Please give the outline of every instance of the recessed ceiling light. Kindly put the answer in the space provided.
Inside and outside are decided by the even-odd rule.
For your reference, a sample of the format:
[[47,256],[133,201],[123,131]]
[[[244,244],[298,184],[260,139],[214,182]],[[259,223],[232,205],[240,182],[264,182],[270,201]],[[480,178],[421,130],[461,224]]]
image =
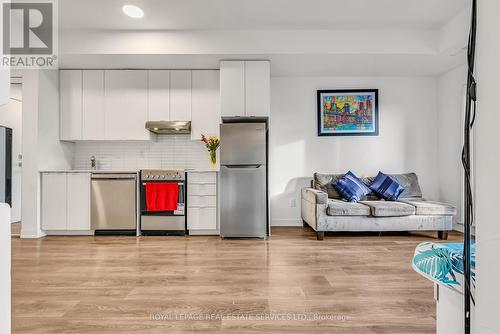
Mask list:
[[122,8],[123,12],[128,16],[136,19],[141,18],[144,16],[144,12],[140,7],[133,5],[131,5],[127,4],[129,5],[124,5]]

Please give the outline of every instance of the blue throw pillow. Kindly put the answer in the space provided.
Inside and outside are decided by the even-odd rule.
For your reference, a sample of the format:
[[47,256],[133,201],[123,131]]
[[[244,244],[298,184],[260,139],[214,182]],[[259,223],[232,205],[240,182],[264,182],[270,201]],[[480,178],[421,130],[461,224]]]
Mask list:
[[381,172],[379,172],[370,187],[373,192],[384,199],[390,201],[396,201],[404,190],[402,186],[389,176]]
[[346,200],[350,202],[357,202],[365,198],[371,191],[365,183],[357,177],[350,171],[341,178],[333,184],[341,196]]

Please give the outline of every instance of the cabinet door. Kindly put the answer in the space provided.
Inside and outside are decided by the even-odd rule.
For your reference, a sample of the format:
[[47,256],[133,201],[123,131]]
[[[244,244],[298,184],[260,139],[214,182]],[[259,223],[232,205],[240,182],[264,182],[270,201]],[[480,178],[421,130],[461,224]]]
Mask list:
[[90,173],[68,173],[67,178],[67,230],[90,230]]
[[245,63],[242,61],[222,61],[220,71],[220,81],[221,103],[221,116],[245,116]]
[[82,118],[83,122],[82,133],[83,140],[105,140],[105,101],[104,70],[83,70],[83,77],[82,102]]
[[170,120],[170,71],[166,70],[150,70],[148,73],[148,119],[151,121]]
[[60,70],[60,139],[69,141],[82,139],[82,70]]
[[175,121],[191,121],[191,71],[187,70],[174,70],[170,72],[170,120]]
[[191,140],[200,140],[202,134],[210,136],[213,135],[219,136],[219,124],[221,123],[220,104],[220,78],[219,71],[213,70],[194,70],[192,73],[192,125]]
[[217,230],[217,222],[216,207],[197,207],[195,208],[187,208],[187,226],[188,230]]
[[105,125],[106,139],[111,140],[145,140],[149,139],[149,134],[145,128],[145,123],[147,120],[147,71],[141,70],[110,70],[105,72]]
[[42,174],[41,195],[41,221],[42,229],[47,230],[67,230],[67,209],[66,205],[67,191],[66,173],[46,173]]
[[245,112],[246,116],[263,116],[270,117],[270,65],[269,61],[245,61]]

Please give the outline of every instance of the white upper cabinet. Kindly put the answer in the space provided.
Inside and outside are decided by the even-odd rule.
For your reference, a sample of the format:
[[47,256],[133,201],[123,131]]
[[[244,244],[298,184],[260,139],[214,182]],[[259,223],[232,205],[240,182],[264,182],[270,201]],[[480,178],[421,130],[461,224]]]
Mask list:
[[245,116],[245,61],[222,61],[220,71],[220,84],[221,106],[221,116]]
[[269,61],[245,61],[245,112],[247,116],[262,116],[269,117],[270,113],[270,65]]
[[166,70],[150,70],[148,73],[148,120],[153,121],[170,120],[170,71]]
[[192,126],[191,139],[200,141],[202,133],[209,136],[214,135],[219,136],[219,125],[221,121],[220,100],[220,86],[219,88],[220,78],[219,71],[215,70],[192,70]]
[[[144,128],[147,121],[192,121],[193,132],[192,139],[199,140],[202,134],[217,135],[221,116],[220,76],[218,70],[60,70],[60,140],[72,141],[87,140],[150,140],[152,135]],[[245,100],[239,99],[243,107]]]
[[80,140],[82,139],[82,70],[62,70],[60,73],[60,139],[69,141]]
[[82,140],[105,140],[105,97],[104,93],[105,81],[105,75],[103,70],[84,70],[82,74],[83,76],[82,103]]
[[269,61],[222,61],[220,77],[221,83],[221,105],[222,117],[227,116],[231,117],[238,116],[270,116],[270,65]]
[[141,70],[110,70],[105,72],[105,131],[107,140],[149,140],[149,132],[145,128],[145,123],[148,118],[148,96],[147,92],[148,80],[148,75],[147,71]]
[[170,73],[170,121],[190,121],[191,119],[192,93],[191,95],[191,70],[172,70]]

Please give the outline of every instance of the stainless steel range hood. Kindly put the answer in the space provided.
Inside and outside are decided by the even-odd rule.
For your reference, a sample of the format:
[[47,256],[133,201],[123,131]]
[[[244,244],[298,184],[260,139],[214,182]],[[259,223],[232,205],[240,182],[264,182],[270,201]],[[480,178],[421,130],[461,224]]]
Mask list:
[[146,129],[156,134],[191,134],[191,121],[149,121],[145,124]]

